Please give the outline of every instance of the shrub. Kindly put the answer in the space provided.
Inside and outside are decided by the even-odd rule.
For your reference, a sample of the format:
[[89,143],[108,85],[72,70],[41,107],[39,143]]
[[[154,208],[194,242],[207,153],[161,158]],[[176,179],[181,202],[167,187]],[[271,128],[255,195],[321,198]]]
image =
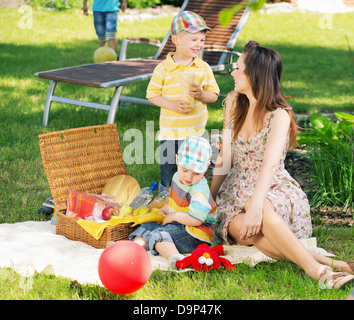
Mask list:
[[82,8],[83,1],[81,0],[31,0],[30,3],[33,7],[53,8],[59,10],[72,9],[76,8],[77,9]]
[[354,116],[346,113],[339,112],[335,113],[336,121],[331,122],[328,118],[322,115],[314,113],[310,115],[310,121],[309,130],[302,132],[298,135],[298,143],[302,146],[307,148],[309,152],[309,156],[312,163],[313,179],[315,187],[310,197],[310,202],[313,207],[324,206],[341,206],[344,210],[353,209],[354,175],[354,145],[353,141],[354,133]]
[[[29,0],[30,4],[34,7],[54,8],[59,10],[72,9],[82,9],[83,0]],[[184,0],[175,0],[177,1],[171,0],[127,0],[127,6],[130,8],[136,8],[140,9],[159,5],[168,4],[176,6],[181,6]],[[93,0],[88,1],[91,7]]]
[[128,8],[135,8],[139,9],[156,6],[157,5],[161,5],[161,0],[127,0],[127,4]]

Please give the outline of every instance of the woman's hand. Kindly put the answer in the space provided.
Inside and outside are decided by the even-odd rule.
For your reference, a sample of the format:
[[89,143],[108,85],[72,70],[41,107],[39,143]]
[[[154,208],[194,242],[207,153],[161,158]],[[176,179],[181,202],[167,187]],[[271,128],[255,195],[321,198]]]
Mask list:
[[250,198],[246,201],[245,208],[246,212],[244,216],[241,228],[240,235],[240,240],[246,240],[251,237],[252,237],[259,233],[261,229],[262,217],[263,206],[258,204],[255,204],[251,202],[251,198]]

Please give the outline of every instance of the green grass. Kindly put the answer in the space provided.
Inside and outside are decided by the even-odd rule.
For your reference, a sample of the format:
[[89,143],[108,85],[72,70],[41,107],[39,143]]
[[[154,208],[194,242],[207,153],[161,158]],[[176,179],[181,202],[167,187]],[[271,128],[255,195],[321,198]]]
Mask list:
[[[33,11],[33,25],[31,29],[21,29],[19,25],[22,14],[15,9],[0,8],[0,183],[0,223],[11,223],[28,220],[44,220],[48,218],[37,215],[37,210],[50,193],[41,160],[38,143],[38,134],[65,129],[106,123],[108,112],[54,103],[53,102],[48,127],[41,127],[45,99],[49,81],[36,78],[34,72],[90,63],[97,44],[91,16],[85,17],[76,12]],[[284,61],[284,72],[282,80],[285,95],[308,99],[311,103],[300,100],[288,99],[297,113],[345,111],[353,111],[352,83],[353,79],[353,62],[349,53],[345,34],[353,45],[353,32],[351,26],[354,14],[333,14],[333,29],[321,29],[318,22],[322,15],[306,13],[278,14],[269,16],[255,13],[250,18],[236,46],[237,51],[251,39],[278,50]],[[73,285],[69,280],[39,274],[34,277],[30,289],[21,289],[21,277],[10,269],[0,269],[0,299],[126,299],[130,300],[155,299],[344,299],[349,295],[349,289],[343,291],[323,290],[298,267],[288,262],[282,261],[273,264],[262,263],[253,268],[241,264],[233,274],[223,270],[206,274],[196,272],[179,274],[155,271],[146,285],[139,291],[127,296],[117,296],[100,287],[88,285]],[[121,108],[116,117],[122,149],[131,143],[123,134],[130,128],[139,128],[145,137],[146,120],[154,120],[154,132],[158,130],[158,108],[132,105],[128,108]],[[319,246],[336,253],[338,259],[350,260],[354,255],[352,228],[327,228],[319,227],[314,234],[318,239]],[[149,21],[137,21],[133,23],[119,22],[119,45],[126,36],[140,36],[156,38],[162,40],[169,27],[171,19],[162,18]],[[108,103],[113,89],[96,89],[65,84],[59,84],[55,94],[80,99]],[[127,171],[143,186],[159,179],[159,169],[157,163],[149,165],[128,164]],[[221,99],[209,106],[208,130],[222,128],[222,108]],[[122,92],[144,98],[147,82],[126,86]],[[216,76],[223,93],[231,91],[233,82],[230,77]],[[130,57],[152,55],[154,51],[143,48],[130,50]]]

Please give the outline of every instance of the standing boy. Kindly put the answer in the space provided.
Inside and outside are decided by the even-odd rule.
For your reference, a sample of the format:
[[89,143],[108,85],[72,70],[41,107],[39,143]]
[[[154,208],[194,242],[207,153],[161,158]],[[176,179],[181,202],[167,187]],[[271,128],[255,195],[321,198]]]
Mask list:
[[[117,0],[94,0],[92,8],[93,12],[94,24],[100,47],[106,46],[107,42],[108,41],[111,48],[117,53],[117,24],[118,14],[120,2]],[[87,0],[83,0],[83,13],[88,16],[88,11]],[[126,10],[127,6],[126,0],[123,0],[121,8],[123,12]]]
[[[172,178],[177,169],[175,158],[178,148],[185,138],[192,136],[203,136],[208,118],[208,113],[206,103],[211,103],[217,100],[219,93],[219,89],[210,66],[197,56],[204,48],[207,30],[211,30],[200,16],[190,11],[185,11],[180,13],[173,19],[171,29],[171,38],[176,47],[176,51],[168,54],[167,58],[158,65],[155,69],[147,89],[147,98],[154,104],[161,107],[160,118],[160,129],[158,138],[160,142],[160,167],[161,173],[160,192],[164,191],[170,187]],[[192,79],[187,90],[188,96],[192,98],[192,102],[182,99],[183,89],[181,78],[182,73],[190,75]]]

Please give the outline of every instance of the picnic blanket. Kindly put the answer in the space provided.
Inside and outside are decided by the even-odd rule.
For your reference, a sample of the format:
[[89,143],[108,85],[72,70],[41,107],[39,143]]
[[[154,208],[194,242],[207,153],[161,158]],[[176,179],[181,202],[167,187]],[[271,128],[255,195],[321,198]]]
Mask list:
[[[0,224],[0,268],[10,268],[22,276],[27,278],[32,277],[37,273],[51,274],[60,277],[68,278],[74,280],[81,284],[94,284],[102,286],[97,269],[99,258],[104,249],[96,249],[84,243],[76,241],[72,241],[61,235],[56,235],[55,228],[50,222],[27,221],[11,224]],[[232,264],[245,263],[254,266],[258,263],[264,261],[274,262],[274,260],[266,256],[253,246],[229,245],[224,246],[225,258],[229,259]],[[159,269],[169,271],[167,260],[160,256],[154,256],[150,255],[153,270]],[[318,246],[315,238],[311,238],[302,241],[309,249],[326,256],[334,256]],[[186,272],[194,269],[183,269],[175,272]]]

